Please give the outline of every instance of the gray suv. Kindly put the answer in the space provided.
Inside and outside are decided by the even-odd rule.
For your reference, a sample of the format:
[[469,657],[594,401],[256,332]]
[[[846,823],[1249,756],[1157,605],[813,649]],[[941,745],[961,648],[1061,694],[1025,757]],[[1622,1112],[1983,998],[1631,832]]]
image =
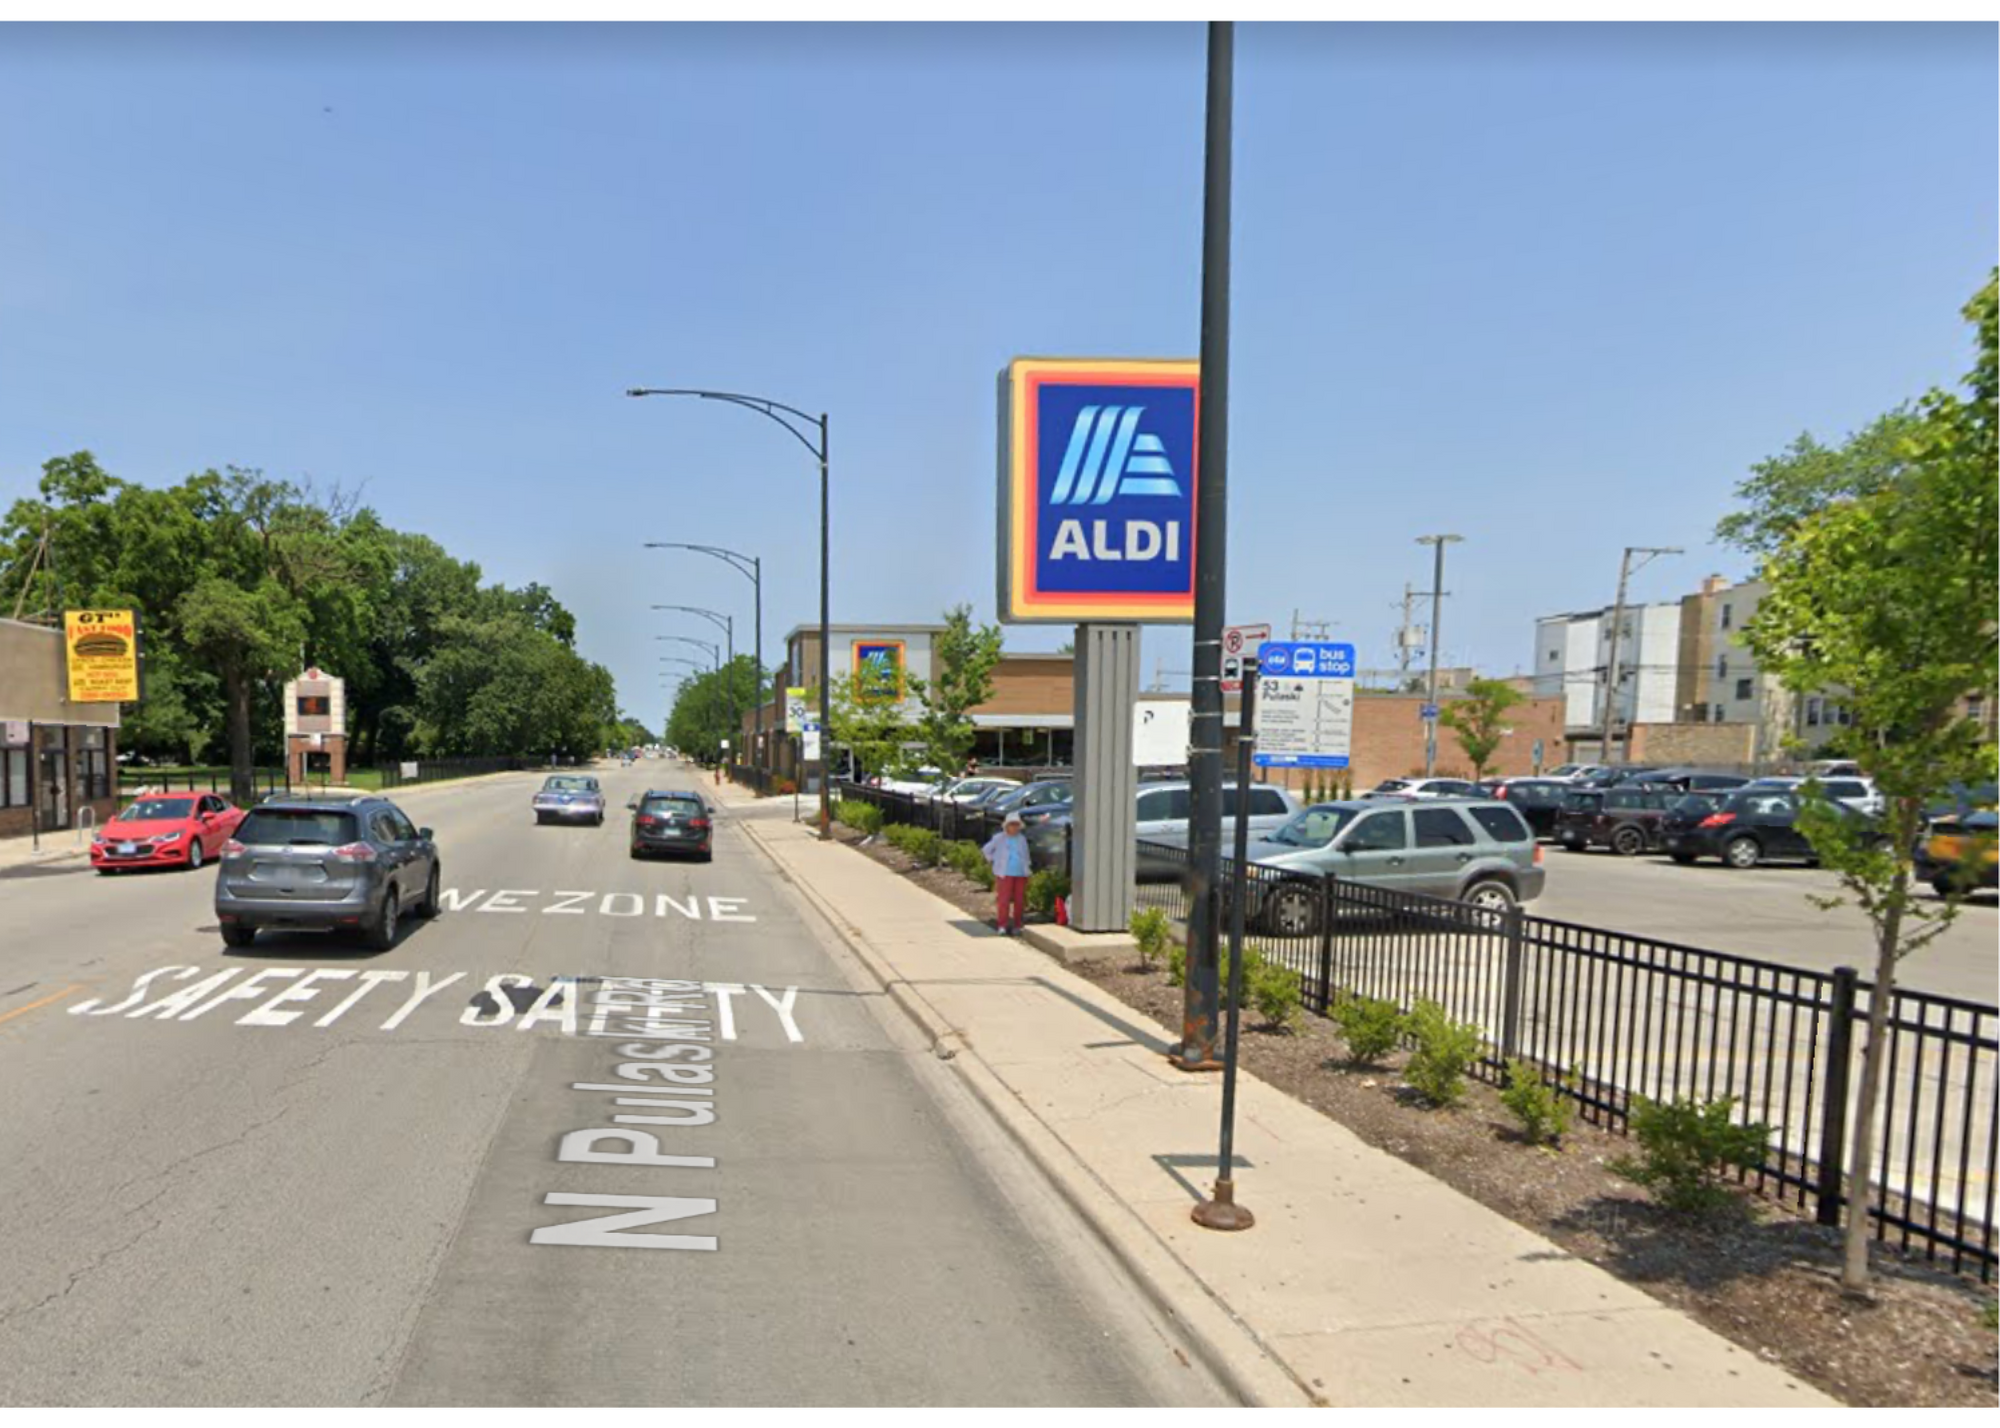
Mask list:
[[402,915],[433,916],[439,907],[440,866],[431,828],[416,828],[397,806],[377,795],[280,798],[252,808],[223,849],[216,884],[215,909],[225,942],[232,947],[250,947],[261,928],[359,931],[369,947],[383,951],[394,944]]
[[[1431,799],[1410,805],[1358,800],[1315,804],[1248,852],[1253,864],[1460,901],[1494,915],[1538,897],[1546,884],[1541,852],[1529,827],[1515,810],[1497,799]],[[1245,914],[1281,935],[1307,935],[1317,930],[1320,901],[1312,885],[1253,882],[1255,900]]]

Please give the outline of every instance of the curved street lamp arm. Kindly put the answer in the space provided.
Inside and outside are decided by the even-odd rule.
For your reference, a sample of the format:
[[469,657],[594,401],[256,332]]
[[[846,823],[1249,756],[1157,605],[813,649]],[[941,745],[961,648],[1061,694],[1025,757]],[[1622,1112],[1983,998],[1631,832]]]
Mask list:
[[699,607],[690,607],[681,605],[655,604],[650,607],[656,610],[681,611],[696,614],[708,619],[719,628],[732,632],[733,626],[730,617]]
[[722,560],[754,583],[757,578],[755,567],[757,563],[756,558],[723,548],[706,545],[675,542],[645,542],[645,548],[678,548],[705,553]]
[[820,419],[794,407],[766,398],[743,394],[696,389],[661,389],[633,388],[626,391],[628,397],[661,396],[688,396],[731,403],[755,411],[780,425],[797,439],[816,457],[823,461],[826,457],[822,445],[816,443],[779,413],[785,413],[797,418],[810,429],[819,429]]

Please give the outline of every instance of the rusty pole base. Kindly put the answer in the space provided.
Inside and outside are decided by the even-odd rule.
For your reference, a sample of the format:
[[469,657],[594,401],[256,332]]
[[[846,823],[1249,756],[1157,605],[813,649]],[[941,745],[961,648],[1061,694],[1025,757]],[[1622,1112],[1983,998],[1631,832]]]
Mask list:
[[1167,1059],[1174,1068],[1189,1072],[1218,1072],[1224,1069],[1225,1064],[1222,1060],[1213,1058],[1196,1061],[1187,1060],[1185,1053],[1185,1043],[1179,1043],[1169,1047],[1166,1054]]
[[1219,1231],[1239,1231],[1254,1227],[1255,1216],[1247,1209],[1236,1204],[1233,1198],[1234,1187],[1232,1179],[1218,1178],[1214,1183],[1213,1198],[1199,1202],[1191,1209],[1191,1219],[1200,1226]]

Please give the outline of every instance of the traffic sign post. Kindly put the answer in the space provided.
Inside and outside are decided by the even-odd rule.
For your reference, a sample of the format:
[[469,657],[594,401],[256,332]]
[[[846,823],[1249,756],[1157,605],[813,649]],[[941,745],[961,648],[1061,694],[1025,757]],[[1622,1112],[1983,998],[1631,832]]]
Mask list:
[[1260,767],[1346,768],[1350,761],[1355,673],[1354,646],[1323,642],[1265,642],[1262,651],[1258,696],[1255,701],[1255,763]]
[[1268,623],[1225,626],[1222,647],[1221,688],[1225,694],[1241,692],[1244,686],[1242,670],[1246,659],[1255,660],[1263,644],[1271,638],[1271,627]]

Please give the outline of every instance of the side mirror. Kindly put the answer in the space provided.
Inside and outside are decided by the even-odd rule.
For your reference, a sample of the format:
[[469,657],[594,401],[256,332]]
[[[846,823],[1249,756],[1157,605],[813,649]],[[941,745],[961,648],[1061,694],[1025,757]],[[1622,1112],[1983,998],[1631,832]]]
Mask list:
[[434,836],[433,828],[423,827],[418,830],[420,839],[427,841],[431,841]]
[[625,806],[627,810],[634,810],[637,808],[637,804],[636,800],[629,800]]

